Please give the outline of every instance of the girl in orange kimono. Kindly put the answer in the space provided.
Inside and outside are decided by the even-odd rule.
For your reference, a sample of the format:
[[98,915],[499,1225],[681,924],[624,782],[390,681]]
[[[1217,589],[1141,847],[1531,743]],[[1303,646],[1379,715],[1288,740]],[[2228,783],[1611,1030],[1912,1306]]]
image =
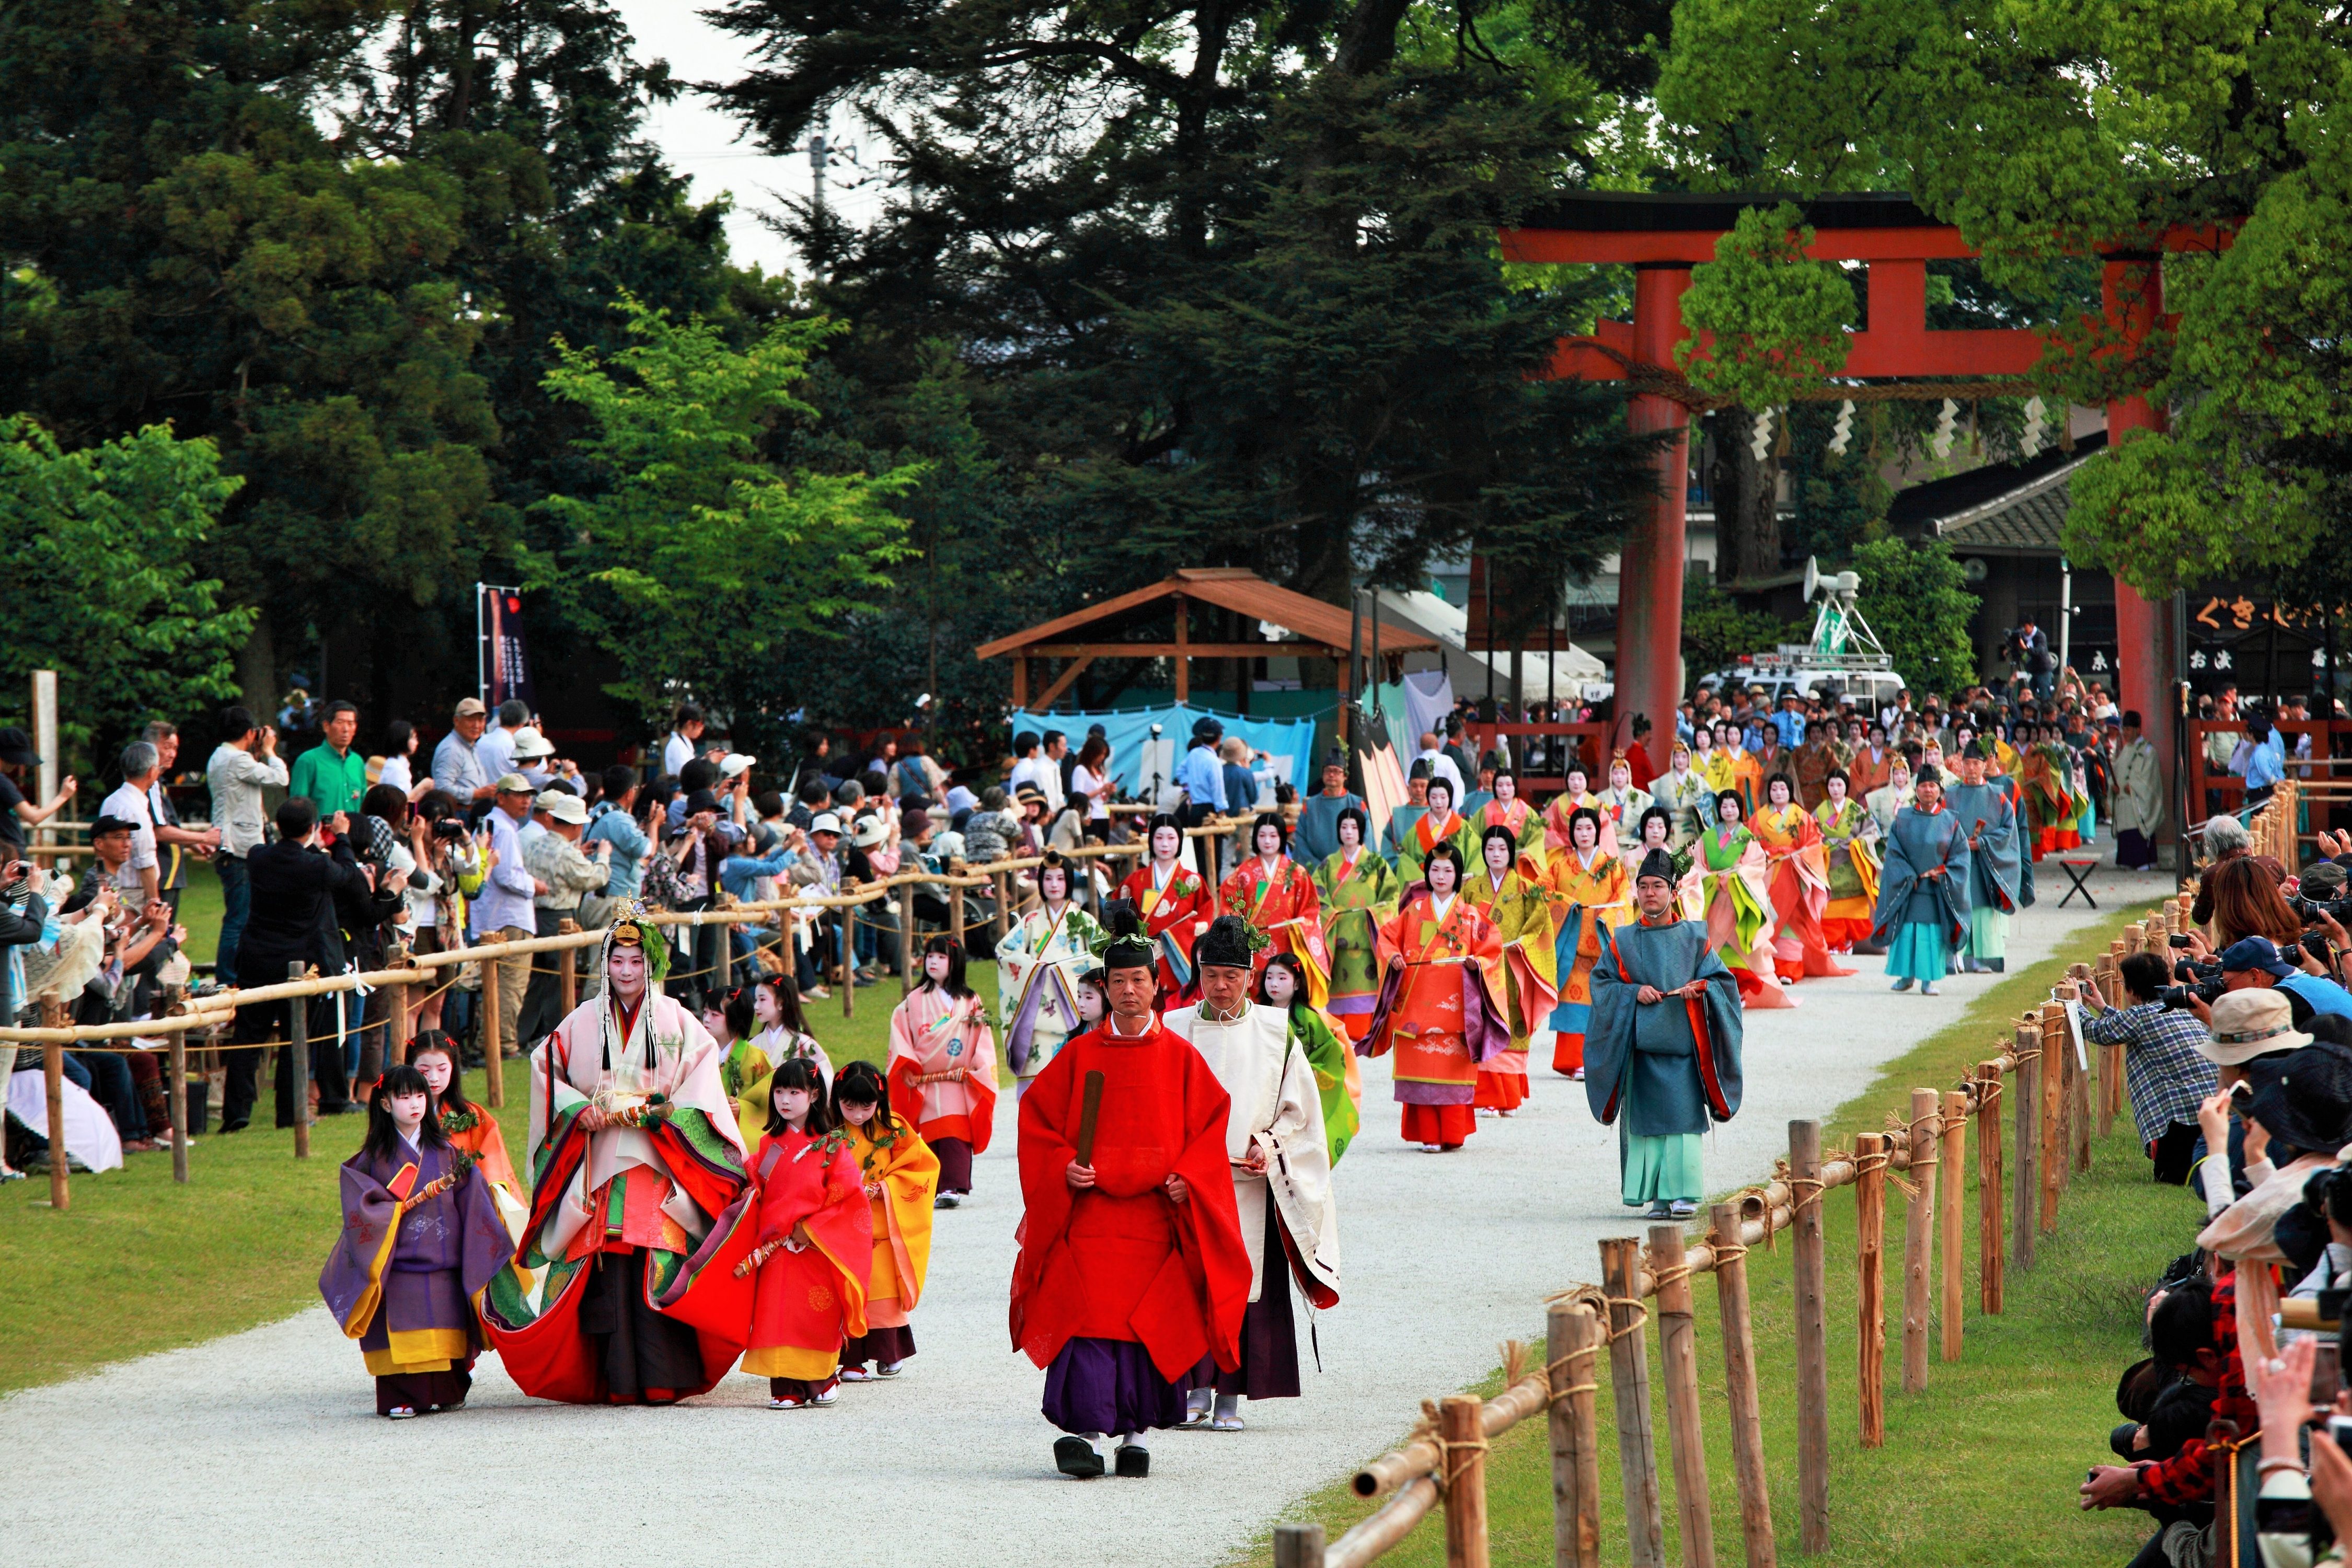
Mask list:
[[1382,926],[1380,941],[1384,973],[1381,1003],[1359,1054],[1374,1057],[1395,1053],[1392,1077],[1402,1111],[1402,1136],[1428,1152],[1456,1151],[1475,1130],[1474,1107],[1477,1064],[1510,1047],[1508,1023],[1500,1003],[1504,986],[1501,942],[1493,926],[1461,893],[1464,856],[1451,842],[1434,846],[1426,863],[1427,879],[1408,889],[1398,913]]
[[1277,811],[1259,815],[1251,830],[1255,857],[1240,864],[1220,885],[1223,905],[1273,938],[1271,943],[1254,953],[1253,985],[1273,953],[1288,952],[1299,957],[1307,974],[1310,1004],[1318,1009],[1328,1004],[1330,960],[1323,935],[1320,900],[1312,873],[1287,857],[1289,832]]
[[964,949],[943,932],[929,939],[921,958],[923,980],[899,1005],[891,1017],[887,1078],[895,1104],[901,1106],[940,1163],[936,1206],[953,1210],[971,1191],[972,1158],[990,1145],[996,1090],[992,1035],[983,1004],[966,983]]
[[1822,920],[1830,898],[1827,854],[1819,823],[1795,797],[1795,787],[1785,773],[1776,773],[1765,782],[1766,805],[1755,814],[1750,828],[1767,855],[1767,883],[1775,919],[1770,942],[1777,976],[1790,984],[1811,976],[1844,976],[1856,972],[1833,963]]
[[1822,921],[1823,936],[1832,952],[1852,952],[1871,939],[1877,892],[1879,862],[1869,842],[1876,831],[1867,811],[1851,791],[1851,775],[1843,768],[1832,768],[1824,781],[1825,799],[1812,815],[1820,827],[1828,861],[1829,898]]
[[1471,874],[1464,894],[1494,926],[1502,949],[1505,985],[1500,998],[1506,1005],[1510,1038],[1509,1048],[1478,1064],[1475,1106],[1478,1112],[1507,1116],[1528,1098],[1527,1054],[1533,1030],[1547,1026],[1557,1000],[1554,937],[1548,889],[1535,863],[1520,858],[1518,838],[1507,825],[1488,826],[1482,837],[1482,865]]
[[1487,830],[1499,826],[1510,831],[1515,846],[1515,858],[1532,860],[1534,869],[1539,870],[1547,852],[1547,834],[1542,818],[1518,794],[1517,774],[1509,769],[1497,769],[1493,775],[1494,797],[1480,806],[1471,822],[1482,846]]
[[[919,1301],[926,1278],[940,1167],[937,1158],[907,1121],[892,1113],[887,1083],[878,1068],[863,1060],[846,1063],[834,1083],[833,1104],[842,1130],[850,1137],[849,1154],[858,1164],[871,1214],[871,1264],[866,1289],[866,1333],[846,1339],[841,1352],[841,1380],[852,1383],[896,1376],[916,1348],[908,1317]],[[871,1375],[865,1369],[869,1359],[877,1364]]]
[[1454,845],[1460,863],[1466,863],[1468,856],[1465,845],[1471,834],[1467,821],[1454,809],[1452,782],[1438,776],[1427,782],[1428,809],[1410,826],[1401,842],[1396,868],[1400,876],[1409,882],[1421,881],[1430,856],[1440,845]]
[[1121,881],[1117,896],[1132,903],[1144,918],[1146,934],[1157,954],[1157,990],[1154,1011],[1160,1012],[1194,994],[1195,978],[1191,954],[1198,934],[1215,912],[1205,879],[1181,863],[1184,836],[1176,817],[1162,812],[1152,818],[1149,833],[1150,857]]
[[756,1272],[751,1334],[740,1370],[769,1380],[772,1410],[830,1406],[836,1397],[841,1350],[845,1338],[866,1333],[865,1304],[871,1250],[867,1205],[850,1137],[836,1127],[814,1064],[794,1058],[775,1070],[771,1086],[772,1110],[764,1139],[750,1160],[750,1206],[757,1217],[757,1243],[745,1260]]
[[1589,776],[1581,764],[1571,763],[1565,777],[1566,789],[1549,803],[1544,814],[1547,864],[1570,847],[1571,837],[1570,826],[1573,814],[1580,809],[1591,809],[1597,815],[1601,802],[1589,790]]
[[422,1073],[434,1096],[438,1122],[452,1148],[472,1157],[478,1171],[496,1191],[502,1215],[511,1207],[519,1217],[528,1205],[504,1143],[501,1129],[491,1111],[466,1099],[457,1069],[456,1049],[439,1030],[420,1031],[410,1045],[408,1061]]
[[1554,1032],[1554,1071],[1579,1080],[1582,1076],[1584,1039],[1591,1008],[1591,973],[1599,955],[1604,929],[1629,922],[1636,917],[1631,896],[1632,879],[1622,862],[1601,847],[1603,824],[1597,809],[1580,806],[1571,813],[1566,825],[1567,841],[1550,858],[1546,870],[1555,931],[1554,971],[1559,976],[1556,1003],[1549,1021]]

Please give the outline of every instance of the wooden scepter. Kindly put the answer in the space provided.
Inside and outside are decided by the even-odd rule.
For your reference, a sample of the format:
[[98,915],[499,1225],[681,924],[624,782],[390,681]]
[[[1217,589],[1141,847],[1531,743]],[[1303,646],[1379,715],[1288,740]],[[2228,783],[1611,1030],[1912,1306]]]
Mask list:
[[1076,1152],[1076,1163],[1082,1167],[1091,1167],[1100,1107],[1105,1083],[1104,1073],[1097,1068],[1085,1074],[1081,1116]]

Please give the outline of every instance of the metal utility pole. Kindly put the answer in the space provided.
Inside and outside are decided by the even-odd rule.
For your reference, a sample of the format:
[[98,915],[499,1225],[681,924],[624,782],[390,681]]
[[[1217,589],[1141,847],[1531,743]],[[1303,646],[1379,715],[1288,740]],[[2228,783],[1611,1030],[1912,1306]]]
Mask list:
[[814,216],[821,225],[826,215],[826,171],[828,164],[828,144],[823,131],[811,133],[807,148],[812,170]]

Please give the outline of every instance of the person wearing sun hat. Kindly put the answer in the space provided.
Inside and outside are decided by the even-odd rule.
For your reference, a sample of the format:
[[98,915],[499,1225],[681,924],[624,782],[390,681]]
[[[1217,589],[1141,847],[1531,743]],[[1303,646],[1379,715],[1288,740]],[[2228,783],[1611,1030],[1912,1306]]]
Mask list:
[[2197,1115],[2205,1152],[2196,1169],[2202,1172],[2209,1214],[2218,1215],[2237,1198],[2235,1180],[2246,1165],[2242,1127],[2231,1124],[2232,1091],[2242,1082],[2255,1097],[2273,1086],[2293,1053],[2313,1043],[2312,1036],[2294,1027],[2286,996],[2266,987],[2231,990],[2215,1000],[2205,1016],[2210,1037],[2197,1045],[2198,1052],[2216,1067],[2217,1091],[2200,1105]]

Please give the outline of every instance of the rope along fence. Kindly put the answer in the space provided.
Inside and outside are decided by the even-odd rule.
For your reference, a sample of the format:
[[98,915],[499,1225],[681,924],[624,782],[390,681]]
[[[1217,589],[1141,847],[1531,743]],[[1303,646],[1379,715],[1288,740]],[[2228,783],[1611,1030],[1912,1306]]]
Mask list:
[[[505,1102],[499,995],[501,957],[575,952],[601,942],[602,929],[582,930],[567,920],[558,932],[419,953],[395,943],[385,969],[322,977],[296,965],[285,982],[189,997],[167,987],[163,1015],[147,1019],[88,1026],[67,1025],[63,999],[51,991],[39,997],[40,1026],[0,1028],[0,1047],[37,1047],[43,1050],[52,1209],[61,1213],[70,1206],[69,1161],[64,1157],[64,1051],[159,1052],[169,1056],[167,1091],[175,1182],[188,1181],[187,1051],[192,1048],[288,1050],[294,1077],[294,1157],[309,1158],[311,1129],[308,1049],[288,1049],[288,1040],[311,1044],[342,1037],[342,1031],[312,1034],[307,1017],[309,1001],[321,995],[386,991],[391,1039],[407,1040],[411,1020],[428,999],[457,983],[455,973],[435,984],[439,969],[479,963],[484,1100],[493,1109]],[[837,894],[803,893],[772,900],[739,901],[722,894],[709,910],[654,911],[655,923],[680,928],[782,924],[787,916],[831,917],[838,923],[843,962],[843,1016],[855,1015],[851,921],[860,910],[881,904],[895,910],[901,987],[911,990],[918,923],[912,896],[897,897],[900,889],[940,889],[946,892],[946,931],[960,943],[984,925],[993,943],[1037,894],[1020,877],[1045,864],[1045,856],[1025,856],[969,867],[957,859],[944,871],[904,871]],[[232,1024],[238,1008],[289,1003],[285,1040],[247,1047],[224,1046],[212,1037]],[[1183,832],[1197,846],[1210,887],[1218,887],[1223,838],[1246,828],[1253,818],[1213,818]],[[1144,844],[1083,845],[1058,852],[1062,860],[1086,863],[1142,857]],[[736,955],[732,939],[719,941],[715,963],[670,976],[684,980],[715,973],[722,988],[730,985]],[[565,1014],[577,1005],[579,969],[569,961],[533,973],[555,973]],[[1074,891],[1100,913],[1103,893],[1091,875],[1074,878]],[[973,921],[968,893],[989,889],[985,917]],[[792,941],[786,930],[771,942]]]
[[[1858,1342],[1856,1427],[1864,1448],[1884,1445],[1886,1362],[1885,1187],[1891,1182],[1910,1196],[1901,1244],[1899,1376],[1906,1394],[1927,1387],[1931,1301],[1940,1297],[1940,1360],[1963,1358],[1963,1169],[1973,1128],[1979,1190],[1979,1311],[2002,1313],[2005,1268],[2031,1268],[2037,1237],[2053,1230],[2072,1178],[2091,1170],[2093,1130],[2104,1137],[2123,1110],[2123,1047],[2078,1049],[2064,1004],[2094,986],[2110,1005],[2123,1005],[2120,961],[2189,929],[2190,896],[2183,892],[2125,931],[2093,964],[2074,964],[2054,998],[2014,1021],[2011,1037],[1952,1089],[1914,1089],[1908,1112],[1844,1148],[1823,1148],[1819,1121],[1791,1121],[1789,1152],[1769,1179],[1710,1206],[1706,1229],[1689,1237],[1675,1224],[1599,1243],[1601,1284],[1577,1284],[1546,1300],[1546,1353],[1538,1361],[1517,1341],[1504,1346],[1505,1391],[1493,1400],[1456,1395],[1430,1405],[1406,1441],[1355,1474],[1354,1492],[1386,1503],[1333,1542],[1319,1523],[1277,1525],[1274,1542],[1276,1568],[1359,1568],[1380,1558],[1442,1505],[1447,1568],[1488,1568],[1485,1483],[1486,1445],[1539,1412],[1546,1416],[1553,1479],[1555,1568],[1598,1568],[1603,1537],[1602,1444],[1596,1414],[1604,1358],[1612,1398],[1626,1558],[1638,1568],[1664,1568],[1664,1513],[1669,1479],[1685,1568],[1715,1563],[1693,1282],[1714,1279],[1723,1342],[1722,1416],[1728,1421],[1745,1563],[1768,1568],[1776,1561],[1746,1258],[1790,1232],[1798,1421],[1799,1543],[1806,1554],[1830,1549],[1830,1448],[1824,1202],[1832,1190],[1854,1190]],[[2256,853],[2294,829],[2296,805],[2291,784],[2263,806],[2254,824]],[[1658,1475],[1649,1337],[1655,1330],[1671,1477]]]

